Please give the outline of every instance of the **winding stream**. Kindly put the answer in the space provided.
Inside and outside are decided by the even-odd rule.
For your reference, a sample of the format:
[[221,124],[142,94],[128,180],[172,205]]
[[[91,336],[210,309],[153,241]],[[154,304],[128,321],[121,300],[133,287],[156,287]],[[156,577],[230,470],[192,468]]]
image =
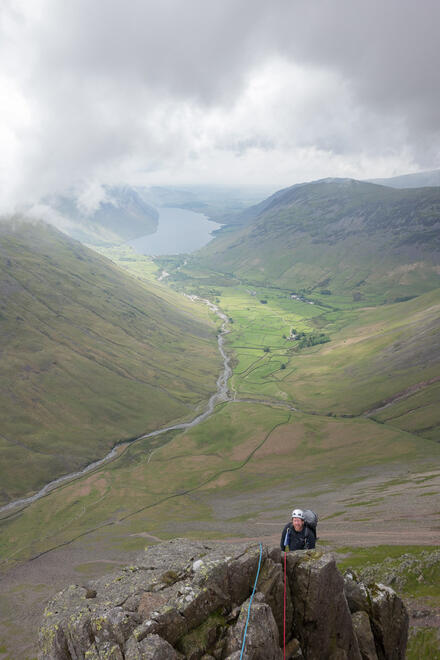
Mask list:
[[[224,348],[224,338],[228,331],[228,317],[214,304],[209,301],[193,295],[183,294],[195,302],[201,302],[207,305],[222,321],[221,329],[218,335],[218,348],[223,360],[223,368],[217,380],[217,388],[215,393],[210,397],[206,410],[191,421],[178,424],[159,429],[140,436],[126,444],[130,444],[146,438],[152,438],[173,430],[182,430],[194,427],[209,417],[214,410],[215,405],[219,402],[229,400],[228,391],[228,381],[232,373],[228,357]],[[113,459],[117,454],[118,447],[122,446],[118,444],[103,458],[91,463],[82,470],[65,475],[50,482],[32,496],[12,501],[0,508],[0,513],[8,511],[20,506],[26,506],[46,495],[61,485],[88,473]]]

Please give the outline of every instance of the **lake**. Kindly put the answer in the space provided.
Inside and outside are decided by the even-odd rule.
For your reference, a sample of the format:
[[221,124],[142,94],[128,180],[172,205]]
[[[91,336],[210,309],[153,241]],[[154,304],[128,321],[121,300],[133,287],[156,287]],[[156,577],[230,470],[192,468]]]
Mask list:
[[205,215],[191,211],[178,208],[160,208],[158,228],[156,232],[127,242],[137,253],[154,256],[158,255],[188,253],[196,250],[202,247],[212,239],[211,233],[222,226],[217,223],[209,221]]

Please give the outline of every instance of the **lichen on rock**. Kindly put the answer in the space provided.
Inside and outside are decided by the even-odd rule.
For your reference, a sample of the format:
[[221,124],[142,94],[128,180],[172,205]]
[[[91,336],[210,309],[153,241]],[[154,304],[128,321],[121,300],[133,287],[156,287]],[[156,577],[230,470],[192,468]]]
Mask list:
[[286,658],[302,658],[324,660],[374,658],[398,660],[405,657],[408,617],[403,603],[388,586],[360,584],[353,575],[342,577],[337,569],[333,556],[316,551],[300,551],[289,553],[286,559],[287,571],[285,584],[283,553],[277,548],[261,547],[261,568],[250,610],[249,605],[260,559],[260,543],[205,543],[176,539],[150,548],[140,555],[134,565],[85,585],[72,585],[54,597],[46,609],[39,635],[40,660],[103,660],[189,660],[239,658],[248,616],[243,660],[278,660],[283,657],[284,618],[286,622]]

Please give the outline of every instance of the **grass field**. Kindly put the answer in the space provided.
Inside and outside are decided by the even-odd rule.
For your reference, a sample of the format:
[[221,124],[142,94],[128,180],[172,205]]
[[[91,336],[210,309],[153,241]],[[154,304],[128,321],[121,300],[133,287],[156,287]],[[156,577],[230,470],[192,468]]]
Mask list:
[[[198,538],[260,538],[275,543],[293,505],[307,506],[320,513],[319,544],[342,553],[358,568],[368,559],[379,563],[394,550],[380,550],[367,556],[358,547],[392,544],[417,553],[419,544],[434,545],[440,543],[438,497],[440,485],[437,384],[439,290],[433,291],[408,301],[365,308],[346,304],[339,309],[314,299],[294,300],[289,290],[239,281],[233,276],[202,272],[196,262],[177,259],[150,261],[123,247],[105,253],[132,276],[137,288],[145,286],[168,304],[175,302],[184,315],[200,313],[206,324],[207,312],[153,280],[163,267],[171,274],[165,280],[179,290],[197,294],[217,302],[230,319],[226,348],[231,357],[230,401],[217,406],[213,415],[195,428],[137,441],[121,449],[117,459],[88,475],[62,487],[37,502],[0,520],[0,567],[4,575],[15,575],[11,590],[24,583],[21,571],[33,566],[44,572],[52,561],[69,562],[69,579],[98,576],[113,561],[125,563],[147,544],[178,536]],[[183,416],[201,400],[201,394],[218,375],[219,363],[212,329],[219,324],[212,319],[200,338],[208,350],[197,355],[187,346],[187,333],[176,332],[177,351],[167,366],[167,375],[180,374],[174,395],[183,404]],[[309,333],[324,332],[331,341],[302,349],[289,337],[292,331]],[[412,638],[412,654],[435,648],[430,630],[421,630]],[[8,641],[12,638],[12,624],[5,614],[0,630]],[[147,373],[151,365],[140,363],[131,367]],[[427,585],[434,581],[434,575],[427,575]],[[127,400],[120,397],[122,410]],[[63,585],[61,572],[57,584]]]
[[[320,513],[319,545],[349,557],[345,562],[358,569],[367,561],[378,562],[403,550],[370,552],[370,548],[356,550],[352,545],[369,546],[382,540],[399,544],[440,543],[440,534],[436,532],[440,470],[431,470],[438,463],[440,449],[438,444],[366,419],[338,419],[293,412],[279,405],[231,402],[217,406],[215,414],[193,429],[152,440],[137,441],[122,451],[118,459],[83,478],[62,487],[23,510],[1,522],[0,568],[6,580],[12,574],[11,593],[6,585],[3,594],[11,602],[21,602],[33,579],[37,582],[28,595],[30,599],[52,562],[69,563],[69,581],[81,582],[111,569],[115,562],[126,565],[136,553],[157,540],[184,536],[192,538],[259,538],[274,544],[293,505],[309,506]],[[34,612],[67,578],[65,572],[60,572],[55,583],[46,584],[32,607]],[[0,618],[0,632],[9,643],[15,633],[10,614]],[[408,498],[413,520],[422,519],[415,534],[411,534],[408,519]],[[25,637],[31,647],[31,628],[27,628]],[[426,585],[437,583],[426,573]],[[418,635],[414,643],[427,645]]]
[[[127,447],[115,461],[91,474],[61,488],[24,509],[3,519],[0,552],[4,565],[24,560],[100,528],[122,524],[131,533],[144,531],[162,538],[177,535],[198,535],[201,524],[205,534],[216,537],[240,535],[243,525],[234,519],[238,516],[272,518],[277,507],[271,494],[286,490],[276,517],[284,507],[288,511],[292,492],[302,488],[311,505],[315,502],[323,519],[337,514],[344,517],[337,524],[372,521],[379,515],[391,515],[395,497],[403,498],[406,490],[417,490],[416,502],[412,506],[414,512],[431,509],[435,516],[436,485],[430,481],[417,482],[417,475],[424,474],[440,457],[439,444],[366,419],[337,419],[288,411],[282,407],[233,402],[218,407],[215,413],[197,427],[151,440],[140,440]],[[398,531],[407,524],[407,513],[398,512],[391,525]],[[333,495],[329,502],[320,501],[322,491],[348,493],[342,500]],[[231,516],[218,508],[223,500],[234,502]],[[269,505],[263,504],[269,496]]]
[[194,304],[162,286],[128,277],[109,261],[44,225],[20,225],[14,230],[4,225],[1,229],[0,266],[0,332],[2,347],[0,370],[0,504],[33,491],[63,473],[70,472],[102,456],[116,443],[136,436],[180,418],[193,417],[214,390],[220,363],[215,337],[217,326],[203,306]]
[[419,190],[397,190],[353,180],[316,181],[286,189],[242,214],[241,225],[223,228],[212,242],[200,251],[198,257],[205,270],[215,269],[261,286],[273,284],[298,293],[303,291],[322,303],[338,308],[358,303],[365,305],[397,301],[422,294],[440,286],[438,231],[434,229],[438,218],[439,188]]
[[[236,396],[268,397],[286,401],[306,412],[337,416],[356,416],[367,414],[377,421],[435,440],[440,440],[440,419],[438,369],[440,358],[440,289],[435,290],[409,301],[360,309],[330,310],[319,305],[292,299],[290,292],[242,284],[223,288],[217,292],[216,299],[232,320],[228,346],[233,355],[234,372],[230,385]],[[332,341],[298,351],[298,343],[289,339],[292,329],[299,332],[323,331]]]

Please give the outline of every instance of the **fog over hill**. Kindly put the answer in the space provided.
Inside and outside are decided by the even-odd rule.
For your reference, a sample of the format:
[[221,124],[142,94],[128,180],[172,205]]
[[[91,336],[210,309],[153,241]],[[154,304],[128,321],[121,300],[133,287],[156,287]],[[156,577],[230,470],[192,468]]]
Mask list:
[[72,192],[46,198],[41,205],[33,209],[33,215],[42,214],[43,218],[48,218],[56,226],[72,237],[87,243],[95,244],[116,243],[148,234],[153,233],[157,227],[159,214],[155,208],[144,201],[140,195],[133,188],[126,186],[98,186],[87,195],[82,196]]
[[232,186],[220,185],[204,185],[166,186],[136,187],[136,192],[148,203],[158,208],[163,207],[177,207],[203,213],[213,220],[222,224],[228,222],[230,217],[248,207],[255,205],[272,193],[277,186],[259,185],[241,185],[237,184]]
[[86,191],[89,185],[165,186],[208,183],[273,185],[279,187],[293,182],[335,175],[361,178],[387,176],[391,173],[438,168],[440,136],[438,124],[439,89],[438,44],[439,2],[424,0],[423,10],[408,0],[389,0],[386,11],[378,0],[360,5],[342,0],[335,6],[326,0],[302,1],[225,0],[220,4],[167,0],[166,4],[136,2],[129,11],[120,0],[112,2],[78,0],[65,6],[54,0],[4,2],[0,27],[1,75],[4,97],[0,117],[3,166],[0,170],[0,212],[62,193],[72,185]]
[[370,182],[395,188],[408,188],[431,187],[440,186],[440,170],[434,170],[430,171],[426,171],[400,175],[389,178],[375,179],[371,179]]

